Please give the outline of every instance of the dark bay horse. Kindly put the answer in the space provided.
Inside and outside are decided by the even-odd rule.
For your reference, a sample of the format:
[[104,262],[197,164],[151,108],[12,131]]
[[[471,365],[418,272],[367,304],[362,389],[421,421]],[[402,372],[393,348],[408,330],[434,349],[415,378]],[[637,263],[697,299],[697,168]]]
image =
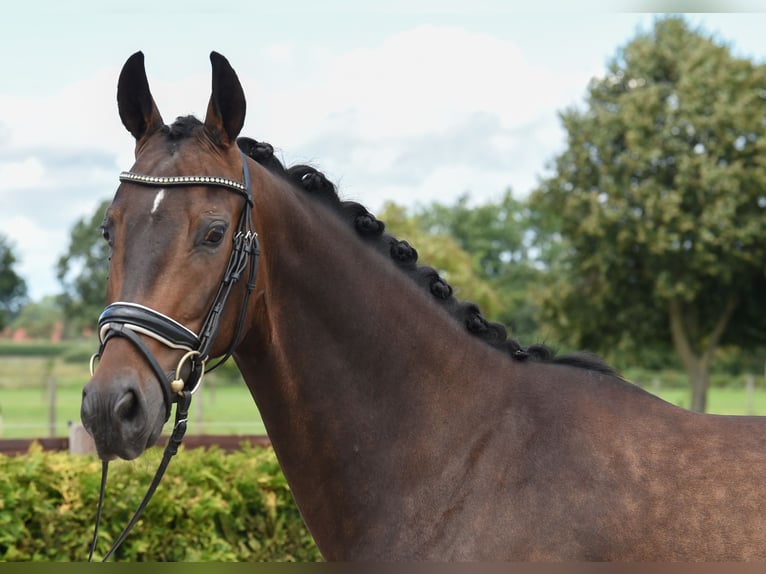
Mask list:
[[307,165],[285,169],[265,144],[238,136],[245,118],[245,98],[236,74],[224,58],[214,52],[212,93],[204,122],[187,116],[165,125],[150,93],[140,52],[126,62],[117,87],[120,118],[136,140],[135,165],[122,179],[102,227],[112,249],[100,362],[83,392],[82,417],[103,459],[137,457],[159,437],[176,392],[185,392],[183,378],[208,359],[232,352],[258,408],[299,508],[323,555],[330,560],[645,560],[666,561],[766,559],[766,419],[701,415],[679,409],[639,389],[587,354],[554,358],[541,347],[524,348],[507,338],[503,327],[486,321],[475,306],[455,300],[448,284],[431,268],[419,266],[415,249],[385,233],[382,224],[359,205],[339,201],[332,184]]

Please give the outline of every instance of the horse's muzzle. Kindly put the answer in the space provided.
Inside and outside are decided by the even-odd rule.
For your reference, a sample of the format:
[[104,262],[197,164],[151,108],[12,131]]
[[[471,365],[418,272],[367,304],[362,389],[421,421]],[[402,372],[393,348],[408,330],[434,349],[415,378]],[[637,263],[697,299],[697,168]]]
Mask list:
[[99,457],[105,461],[117,457],[130,460],[139,456],[142,452],[155,443],[161,431],[164,420],[164,409],[162,404],[149,404],[135,377],[126,374],[111,381],[108,385],[94,377],[84,388],[81,409],[81,419],[85,428],[94,439]]

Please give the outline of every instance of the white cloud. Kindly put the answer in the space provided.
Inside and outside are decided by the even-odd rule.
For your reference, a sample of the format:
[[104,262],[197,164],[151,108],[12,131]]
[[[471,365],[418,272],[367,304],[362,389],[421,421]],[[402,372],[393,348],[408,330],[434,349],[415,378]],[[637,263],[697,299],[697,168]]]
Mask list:
[[287,65],[293,63],[295,56],[295,49],[294,45],[284,42],[280,42],[267,45],[264,51],[264,53],[267,59],[268,60],[275,65]]
[[124,131],[117,116],[115,89],[118,70],[111,68],[97,71],[91,76],[72,83],[54,92],[32,96],[12,96],[0,94],[0,108],[9,112],[4,118],[8,132],[7,144],[17,149],[48,147],[68,149],[101,149],[116,152],[119,148],[117,135]]
[[5,191],[14,190],[34,189],[35,187],[40,185],[44,178],[44,168],[42,164],[38,159],[32,157],[28,157],[22,160],[12,161],[0,161],[0,195]]
[[[12,96],[0,94],[0,108],[11,112],[3,118],[5,149],[27,150],[32,149],[56,149],[65,150],[72,155],[77,152],[98,153],[115,157],[125,169],[133,163],[134,140],[121,123],[117,109],[116,88],[121,64],[95,71],[92,75],[75,81],[54,92],[31,97]],[[177,116],[191,114],[204,116],[210,93],[210,75],[201,73],[172,82],[151,75],[151,66],[147,65],[151,90],[165,121],[170,124]],[[4,149],[0,148],[0,159]]]
[[69,240],[66,228],[54,228],[42,225],[32,217],[21,215],[16,215],[4,220],[2,224],[3,233],[11,242],[14,251],[19,257],[19,261],[14,270],[20,275],[25,278],[30,297],[34,299],[56,292],[57,282],[55,275],[55,264]]
[[[243,61],[231,60],[243,83],[249,106],[244,134],[273,143],[288,163],[307,160],[322,169],[340,186],[342,195],[364,202],[375,211],[388,199],[407,204],[437,200],[450,201],[466,190],[483,197],[500,194],[509,185],[524,194],[534,182],[534,175],[561,139],[554,113],[580,94],[587,80],[580,74],[558,74],[530,65],[513,41],[454,27],[426,25],[400,32],[365,47],[342,50],[328,45],[282,41]],[[115,94],[120,62],[48,94],[26,97],[0,95],[0,109],[11,110],[3,119],[0,153],[0,187],[5,215],[0,220],[6,234],[15,240],[24,262],[21,269],[32,287],[49,277],[47,290],[58,289],[50,280],[54,260],[64,251],[73,220],[91,214],[96,202],[114,192],[117,172],[133,163],[133,140],[119,121]],[[179,77],[168,73],[164,63],[147,56],[147,71],[152,92],[166,122],[190,113],[203,118],[210,92],[210,69],[203,61],[192,76]],[[52,212],[38,217],[41,204]]]
[[318,132],[344,131],[364,135],[369,138],[416,137],[426,133],[440,131],[477,113],[492,113],[500,118],[505,126],[510,127],[570,102],[575,85],[581,90],[587,80],[581,74],[559,75],[529,65],[518,48],[510,41],[453,27],[430,26],[423,26],[394,35],[374,47],[339,53],[328,53],[309,70],[304,70],[304,77],[283,91],[272,88],[264,96],[269,102],[258,104],[273,111],[270,128],[284,136],[293,144],[315,138]]
[[[283,65],[278,74],[250,83],[247,135],[272,142],[289,162],[310,162],[341,182],[341,192],[378,209],[387,198],[406,204],[435,200],[450,201],[465,191],[484,197],[495,196],[511,185],[518,194],[525,194],[536,184],[536,175],[563,143],[556,111],[579,100],[589,78],[582,70],[564,74],[531,65],[512,41],[455,27],[424,25],[393,35],[372,46],[341,52],[327,50],[302,53],[312,47],[278,45],[267,51]],[[457,161],[462,177],[450,179],[435,174],[455,173]]]

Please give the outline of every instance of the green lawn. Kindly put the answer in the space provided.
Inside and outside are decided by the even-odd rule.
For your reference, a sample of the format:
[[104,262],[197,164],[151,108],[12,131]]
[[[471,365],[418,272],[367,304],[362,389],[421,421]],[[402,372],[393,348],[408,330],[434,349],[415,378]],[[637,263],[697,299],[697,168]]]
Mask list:
[[[737,415],[766,415],[766,389],[758,388],[754,392],[750,411],[744,386],[740,388],[713,388],[708,391],[708,405],[707,412],[714,414]],[[688,389],[673,388],[661,390],[658,394],[664,399],[681,407],[688,408],[690,403],[690,393]]]
[[34,357],[0,356],[0,393],[8,388],[31,387],[37,387],[41,388],[47,385],[49,377],[54,377],[58,386],[68,387],[73,386],[82,386],[89,378],[87,361],[72,363],[57,358],[45,357]]
[[[50,402],[49,382],[55,382],[56,394],[55,436],[67,436],[69,421],[78,422],[82,387],[88,378],[87,362],[68,362],[58,357],[28,357],[0,356],[0,438],[25,438],[50,436],[48,406]],[[192,404],[190,434],[264,434],[265,430],[253,400],[244,384],[221,384],[217,371],[208,375],[200,391],[196,394]],[[747,414],[766,415],[766,389],[756,388],[752,403],[752,412],[748,412],[748,400],[742,383],[725,388],[712,388],[708,395],[708,412],[719,414]],[[664,399],[683,407],[689,406],[689,391],[685,388],[661,388],[658,394]]]
[[[203,382],[203,386],[196,394],[192,403],[189,434],[264,434],[265,430],[254,402],[245,386],[230,385],[215,387],[205,387]],[[0,425],[0,438],[49,437],[49,394],[38,388],[2,388],[0,392],[0,406],[2,414]],[[56,416],[55,436],[68,436],[68,421],[79,423],[81,387],[59,387],[56,392]]]
[[[68,436],[68,422],[78,422],[82,387],[89,377],[87,362],[68,362],[58,357],[16,356],[0,356],[0,438],[25,438],[50,436],[49,421],[50,389],[51,383],[55,383],[55,436]],[[265,430],[254,402],[244,384],[221,384],[218,372],[208,374],[192,403],[190,433],[197,434],[264,434]]]

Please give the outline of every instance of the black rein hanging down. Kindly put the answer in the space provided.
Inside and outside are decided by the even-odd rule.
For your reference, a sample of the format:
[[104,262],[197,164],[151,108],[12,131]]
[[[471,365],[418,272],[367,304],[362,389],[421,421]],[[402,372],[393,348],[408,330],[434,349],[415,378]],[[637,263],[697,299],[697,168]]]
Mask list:
[[[219,288],[198,335],[177,321],[151,308],[133,302],[115,302],[106,307],[99,318],[98,327],[100,344],[98,352],[91,358],[90,369],[93,376],[96,360],[103,354],[106,344],[114,337],[123,337],[131,342],[151,367],[160,384],[165,404],[167,422],[172,409],[172,402],[176,402],[176,414],[172,433],[165,448],[161,462],[145,495],[128,524],[114,542],[102,561],[108,560],[125,539],[142,514],[159,484],[171,459],[178,451],[187,427],[188,412],[192,396],[202,382],[210,350],[217,334],[224,309],[233,288],[249,264],[248,279],[233,338],[226,354],[206,371],[215,369],[228,359],[239,342],[249,299],[255,287],[260,249],[256,233],[252,228],[253,199],[246,156],[240,151],[243,173],[243,182],[220,177],[204,176],[183,176],[161,177],[125,172],[120,174],[120,181],[155,187],[204,185],[224,188],[242,195],[246,199],[233,240],[234,246]],[[165,346],[185,352],[179,362],[174,374],[175,378],[167,376],[142,339],[141,334],[156,340]],[[94,531],[88,561],[92,561],[98,538],[108,471],[108,461],[104,460]],[[188,362],[191,370],[184,381],[182,374],[183,367]]]

